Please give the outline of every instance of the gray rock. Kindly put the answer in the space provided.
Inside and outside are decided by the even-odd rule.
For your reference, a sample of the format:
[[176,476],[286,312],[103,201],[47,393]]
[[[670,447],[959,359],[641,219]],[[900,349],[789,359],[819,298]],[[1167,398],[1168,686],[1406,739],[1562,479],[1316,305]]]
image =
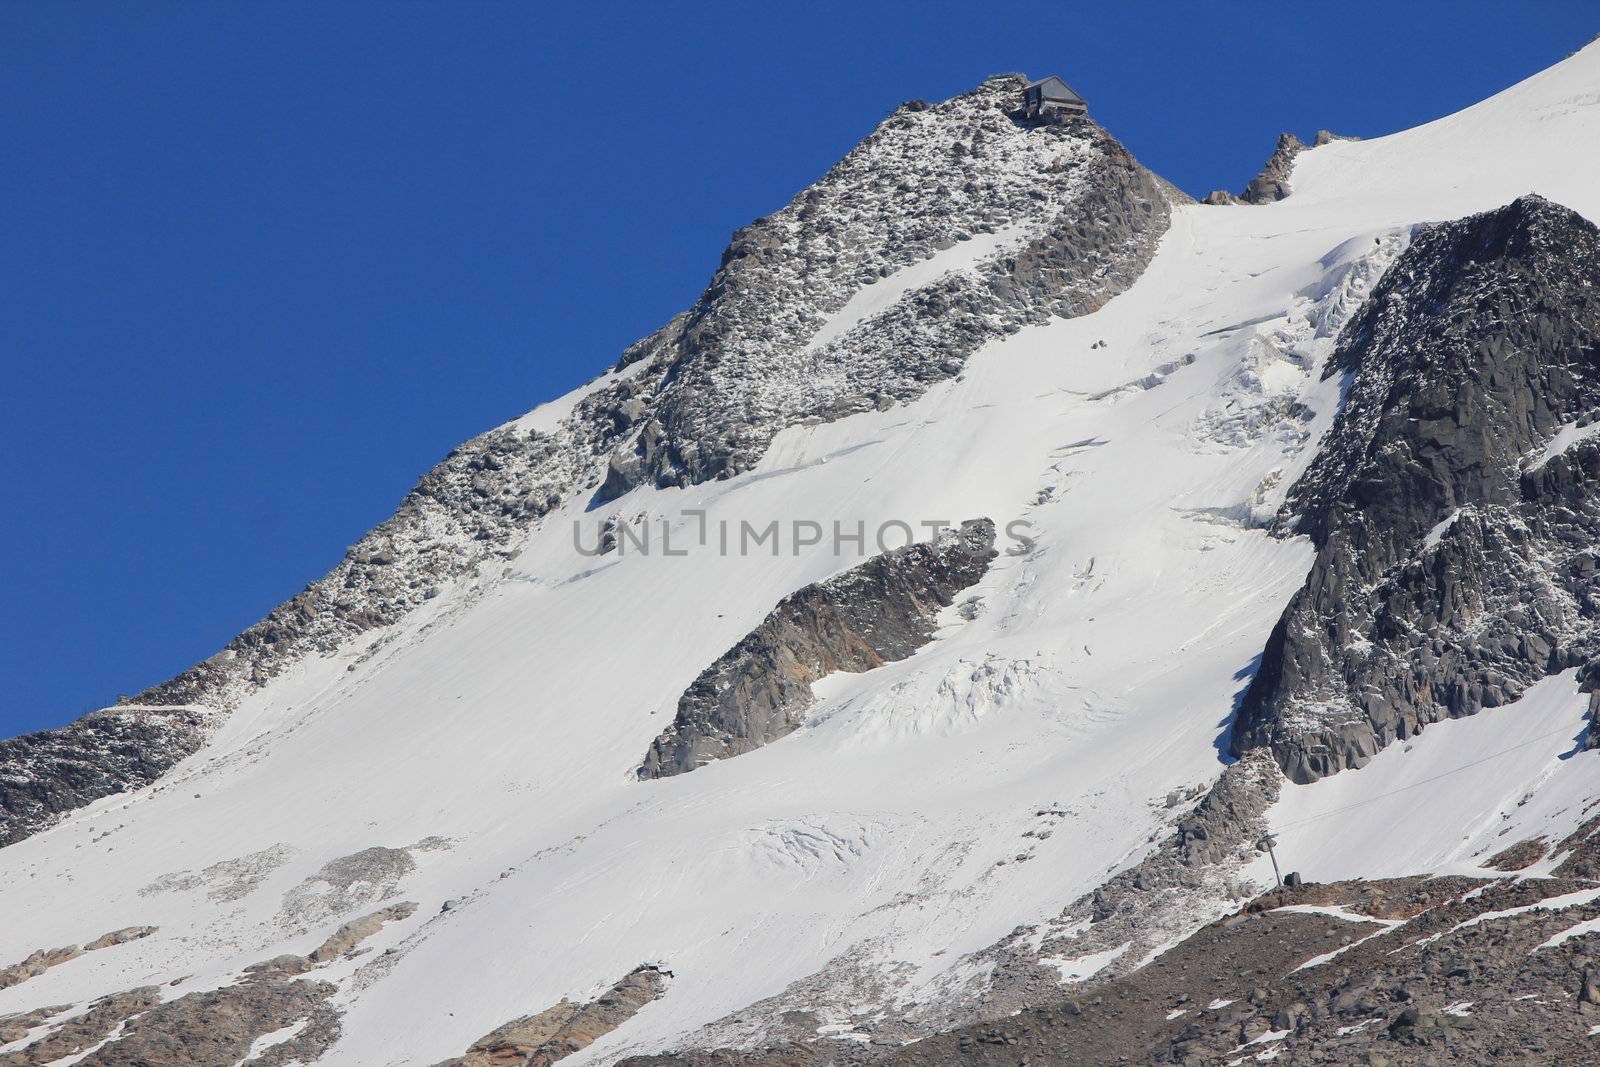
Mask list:
[[[751,467],[781,428],[810,420],[828,420],[916,398],[935,382],[954,376],[980,345],[1026,324],[1089,312],[1122,290],[1141,273],[1168,224],[1170,204],[1189,199],[1149,173],[1099,127],[1085,119],[1046,123],[1020,123],[1009,113],[1022,81],[1006,75],[940,105],[897,111],[822,179],[781,210],[736,232],[714,277],[672,343],[671,367],[653,398],[654,422],[612,457],[597,500],[610,500],[638,484],[672,486],[731,476]],[[1028,228],[1017,247],[907,294],[892,307],[823,345],[813,343],[822,320],[842,308],[859,285],[921,261],[971,235],[1020,224]]]
[[314,1062],[337,1038],[341,1031],[337,1011],[327,1002],[337,988],[330,983],[288,979],[271,972],[256,972],[235,985],[190,994],[127,1016],[118,1037],[77,1062],[87,1067],[234,1067],[246,1059],[256,1039],[303,1022],[298,1032],[247,1061],[256,1067],[265,1067]]
[[1204,203],[1216,205],[1244,204],[1259,205],[1273,203],[1288,197],[1292,191],[1289,181],[1296,160],[1299,154],[1311,147],[1320,147],[1336,141],[1355,140],[1360,138],[1337,135],[1323,129],[1316,132],[1313,144],[1309,146],[1290,133],[1280,134],[1273,153],[1258,173],[1237,197],[1224,191],[1216,191],[1208,195]]
[[1250,182],[1238,198],[1241,202],[1254,205],[1266,204],[1284,199],[1290,195],[1288,180],[1293,168],[1294,160],[1307,146],[1292,134],[1282,133],[1279,137],[1274,151],[1258,174]]
[[1351,374],[1346,400],[1315,461],[1292,490],[1275,533],[1310,535],[1318,551],[1309,575],[1273,632],[1239,711],[1232,742],[1235,753],[1268,746],[1290,778],[1300,783],[1363,764],[1382,747],[1437,721],[1512,702],[1531,684],[1553,673],[1600,660],[1600,585],[1594,560],[1600,525],[1594,501],[1600,482],[1600,446],[1583,442],[1535,470],[1525,464],[1563,425],[1600,414],[1600,289],[1600,233],[1583,217],[1533,195],[1507,207],[1428,230],[1400,257],[1347,328],[1327,372]]
[[72,1005],[54,1005],[22,1012],[0,1015],[0,1044],[8,1044],[23,1040],[32,1030],[53,1018],[71,1009]]
[[38,732],[0,741],[0,846],[8,845],[46,827],[60,815],[105,796],[150,783],[199,747],[204,735],[205,716],[197,709],[188,707],[111,709],[90,715],[59,729]]
[[1318,147],[1338,141],[1358,141],[1359,137],[1351,135],[1339,135],[1325,129],[1319,129],[1315,134],[1313,146]]
[[[34,1067],[55,1062],[94,1048],[100,1044],[130,1017],[159,1005],[162,999],[159,987],[147,986],[102,997],[92,1002],[86,1010],[63,1021],[29,1044],[0,1055],[0,1067]],[[78,1063],[92,1062],[85,1059]]]
[[885,553],[832,578],[808,586],[786,597],[753,631],[699,675],[680,698],[673,724],[656,739],[638,772],[641,778],[657,778],[690,771],[706,762],[750,751],[794,731],[812,700],[811,683],[837,670],[862,672],[908,656],[931,639],[935,615],[981,577],[996,556],[994,524],[989,519],[975,519],[933,540]]
[[146,925],[139,925],[122,928],[105,934],[83,946],[85,952],[95,951],[124,944],[147,937],[156,932],[158,927]]

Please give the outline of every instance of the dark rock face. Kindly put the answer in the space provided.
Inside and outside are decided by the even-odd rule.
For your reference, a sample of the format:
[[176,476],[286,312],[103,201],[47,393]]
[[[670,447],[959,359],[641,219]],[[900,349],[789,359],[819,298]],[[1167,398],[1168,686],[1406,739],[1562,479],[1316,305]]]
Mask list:
[[[1592,935],[1541,948],[1550,937],[1594,915],[1594,905],[1503,915],[1581,883],[1499,883],[1476,898],[1461,899],[1467,888],[1485,889],[1481,881],[1416,878],[1287,888],[1255,900],[1241,912],[1204,928],[1139,971],[1083,992],[1075,1000],[962,1029],[868,1058],[905,1067],[939,1064],[1217,1064],[1266,1058],[1288,1063],[1424,1065],[1510,1063],[1552,1065],[1593,1061],[1589,997],[1595,975]],[[1371,923],[1277,910],[1295,905],[1340,906],[1350,915],[1372,915]],[[1335,959],[1298,968],[1331,952]]]
[[812,699],[811,683],[835,671],[865,671],[908,656],[931,639],[936,613],[953,602],[955,595],[981,578],[996,555],[994,525],[989,519],[975,519],[933,540],[885,553],[832,578],[806,587],[785,598],[757,628],[705,670],[680,698],[674,723],[655,741],[638,773],[641,778],[658,778],[689,771],[709,761],[750,751],[794,731]]
[[1349,325],[1328,372],[1348,374],[1347,397],[1318,457],[1291,493],[1278,533],[1309,533],[1318,549],[1314,566],[1269,639],[1261,667],[1242,704],[1232,744],[1236,753],[1268,745],[1289,777],[1302,783],[1364,762],[1383,746],[1439,720],[1507,703],[1548,674],[1588,664],[1592,679],[1600,646],[1596,545],[1600,543],[1600,444],[1583,440],[1547,459],[1542,453],[1565,427],[1568,434],[1600,412],[1600,240],[1592,224],[1563,207],[1530,195],[1498,210],[1420,233]]
[[113,709],[91,715],[61,728],[0,740],[0,846],[10,844],[44,828],[60,814],[112,794],[147,784],[195,750],[202,740],[203,715],[193,708],[159,708],[155,709]]
[[[1168,225],[1170,202],[1188,199],[1152,175],[1100,127],[1083,118],[1022,122],[1012,113],[1024,78],[1004,75],[945,103],[901,105],[873,134],[787,207],[736,232],[710,284],[673,341],[672,365],[651,404],[652,412],[627,447],[613,455],[598,500],[608,500],[637,485],[674,486],[727,477],[750,468],[781,428],[811,419],[827,420],[918,397],[934,382],[954,376],[981,344],[1028,324],[1090,312],[1138,278]],[[907,293],[886,311],[822,342],[817,331],[860,287],[979,236],[1015,227],[1016,238],[994,254]]]

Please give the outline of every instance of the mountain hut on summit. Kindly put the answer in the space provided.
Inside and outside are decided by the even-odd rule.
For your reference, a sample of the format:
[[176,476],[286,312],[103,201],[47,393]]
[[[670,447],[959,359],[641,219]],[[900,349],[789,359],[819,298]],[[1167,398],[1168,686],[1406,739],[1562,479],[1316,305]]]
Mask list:
[[1047,113],[1086,114],[1087,104],[1085,99],[1059,77],[1053,75],[1031,83],[1024,88],[1024,109],[1027,119],[1037,119]]

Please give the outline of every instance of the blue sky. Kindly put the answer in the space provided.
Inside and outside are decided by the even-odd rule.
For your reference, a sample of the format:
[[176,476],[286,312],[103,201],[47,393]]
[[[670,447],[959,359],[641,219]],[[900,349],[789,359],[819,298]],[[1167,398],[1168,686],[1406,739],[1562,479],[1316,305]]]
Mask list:
[[776,208],[826,169],[902,99],[949,97],[997,71],[1062,74],[1089,98],[1095,115],[1152,167],[1194,194],[1243,185],[1283,130],[1379,135],[1453,111],[1551,64],[1600,30],[1593,1],[1515,6],[1479,3],[1284,5],[1248,13],[1187,3],[1001,5],[922,2],[912,4],[0,3],[0,211],[0,415],[7,501],[0,523],[0,736],[56,725],[180,671],[331,567],[453,445],[581,382],[698,295],[732,229]]

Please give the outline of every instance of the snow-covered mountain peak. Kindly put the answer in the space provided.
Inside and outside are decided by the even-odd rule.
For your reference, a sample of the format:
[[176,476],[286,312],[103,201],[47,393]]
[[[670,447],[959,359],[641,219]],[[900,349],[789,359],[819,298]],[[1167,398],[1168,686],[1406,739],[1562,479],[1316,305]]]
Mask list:
[[[605,1063],[670,1050],[669,1063],[975,1062],[1026,1026],[1071,1048],[1091,1034],[1148,1061],[1306,1040],[1327,1051],[1361,1039],[1360,990],[1311,988],[1341,945],[1376,976],[1419,953],[1411,986],[1425,1008],[1454,980],[1418,936],[1380,958],[1349,939],[1436,921],[1451,952],[1475,952],[1467,888],[1388,887],[1404,905],[1355,898],[1342,879],[1448,873],[1514,918],[1531,889],[1498,880],[1512,861],[1559,880],[1590,877],[1594,753],[1576,743],[1595,682],[1597,411],[1591,222],[1599,217],[1600,50],[1593,46],[1483,104],[1403,134],[1301,148],[1289,162],[1286,199],[1255,207],[1187,204],[1085,117],[1025,122],[1012,75],[938,105],[907,104],[793,202],[738,232],[702,297],[588,386],[460,446],[334,571],[200,666],[113,715],[3,746],[0,977],[0,1056],[131,1063],[207,1029],[203,1063]],[[1206,927],[1274,883],[1261,836],[1274,828],[1284,866],[1325,880]],[[1579,1040],[1572,1012],[1546,1020],[1550,1040]]]

